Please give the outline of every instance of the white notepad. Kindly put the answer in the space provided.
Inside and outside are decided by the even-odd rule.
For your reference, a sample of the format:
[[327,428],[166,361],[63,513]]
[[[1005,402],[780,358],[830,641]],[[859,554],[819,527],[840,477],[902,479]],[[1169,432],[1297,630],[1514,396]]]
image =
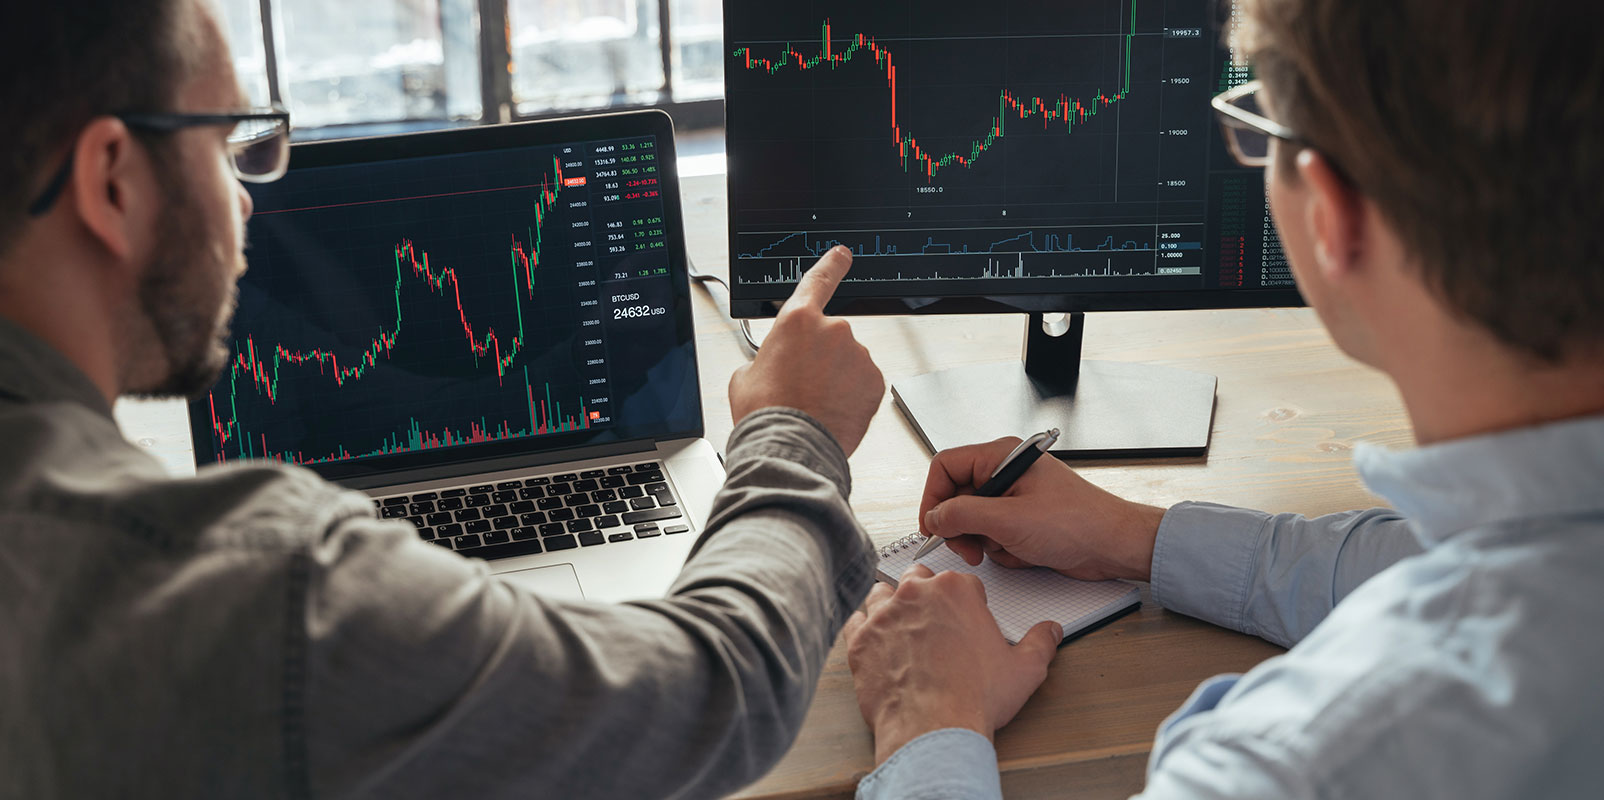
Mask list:
[[[1140,593],[1135,585],[1117,580],[1092,582],[1069,578],[1045,567],[1014,569],[1000,566],[987,557],[979,566],[971,566],[944,544],[918,562],[938,573],[949,570],[977,575],[985,586],[988,606],[1007,641],[1015,645],[1030,628],[1043,621],[1051,620],[1061,624],[1066,639],[1140,603]],[[881,549],[878,576],[895,587],[902,573],[913,563],[913,556],[926,537],[916,531]]]

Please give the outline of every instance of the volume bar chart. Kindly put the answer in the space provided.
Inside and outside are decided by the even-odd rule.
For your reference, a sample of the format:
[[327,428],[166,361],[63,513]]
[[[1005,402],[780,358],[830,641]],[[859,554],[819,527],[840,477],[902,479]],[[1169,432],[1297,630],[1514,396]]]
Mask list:
[[[600,413],[587,410],[583,399],[576,401],[577,413],[564,413],[561,401],[552,399],[550,384],[544,384],[538,396],[525,370],[523,376],[529,416],[527,426],[519,427],[505,419],[493,425],[483,418],[468,421],[465,429],[442,428],[438,430],[424,430],[417,419],[410,417],[404,430],[387,436],[375,447],[366,451],[351,452],[342,445],[328,453],[310,454],[302,450],[276,450],[270,446],[266,434],[239,430],[237,418],[226,423],[220,420],[213,397],[208,398],[213,429],[222,441],[238,441],[238,458],[265,458],[301,465],[331,463],[367,457],[437,449],[467,444],[476,444],[590,429],[592,420]],[[223,437],[227,432],[236,432],[235,436]]]
[[843,283],[1081,278],[1185,277],[1201,275],[1203,258],[1202,224],[1148,225],[1009,228],[1005,227],[949,229],[904,228],[743,233],[739,238],[737,282],[749,285],[794,283],[811,263],[833,247],[845,246],[861,259]]
[[[887,272],[882,265],[872,274],[855,274],[843,279],[842,283],[868,283],[972,281],[1055,279],[1139,278],[1161,275],[1178,276],[1199,275],[1201,270],[1196,267],[1165,267],[1158,271],[1142,266],[1116,266],[1114,256],[1106,256],[1100,265],[1088,264],[1077,272],[1062,272],[1055,268],[1041,270],[1027,268],[1023,254],[1016,254],[1011,257],[985,257],[976,261],[974,270],[956,264],[948,273],[940,269],[905,273],[898,271]],[[749,273],[741,278],[742,284],[796,284],[814,262],[810,259],[779,259],[768,273]]]

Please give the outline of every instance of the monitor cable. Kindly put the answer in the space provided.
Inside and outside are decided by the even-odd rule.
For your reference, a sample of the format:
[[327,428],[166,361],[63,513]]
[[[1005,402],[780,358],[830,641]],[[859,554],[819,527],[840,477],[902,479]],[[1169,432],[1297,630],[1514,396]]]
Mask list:
[[[733,298],[733,294],[729,283],[723,278],[714,274],[699,271],[693,262],[687,256],[688,276],[706,289],[711,296],[711,290],[706,288],[708,283],[715,283],[722,286],[727,295]],[[752,331],[750,320],[745,318],[737,320],[731,316],[732,321],[738,322],[741,333],[745,343],[754,354],[759,350],[761,343],[757,341]]]

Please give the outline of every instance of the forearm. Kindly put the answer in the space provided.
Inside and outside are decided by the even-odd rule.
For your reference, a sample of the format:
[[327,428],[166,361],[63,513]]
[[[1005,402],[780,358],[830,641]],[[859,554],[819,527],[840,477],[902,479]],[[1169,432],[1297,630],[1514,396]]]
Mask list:
[[[667,598],[619,605],[555,601],[529,594],[433,547],[404,544],[410,554],[430,562],[398,575],[392,559],[363,559],[367,568],[346,572],[335,592],[359,606],[323,605],[342,635],[314,645],[312,706],[323,746],[313,745],[314,789],[379,793],[387,788],[472,794],[479,790],[572,797],[716,796],[759,777],[788,747],[806,711],[824,660],[844,618],[860,601],[872,580],[873,550],[846,503],[846,461],[829,437],[798,415],[772,411],[752,417],[730,437],[728,480],[704,534]],[[447,774],[477,776],[467,784],[437,782]]]
[[848,503],[850,480],[846,459],[829,435],[810,418],[789,409],[766,409],[749,416],[732,434],[727,455],[728,478],[715,500],[707,528],[670,593],[670,597],[711,597],[729,593],[732,599],[782,599],[790,609],[807,610],[809,619],[819,620],[815,643],[827,650],[843,622],[861,602],[873,582],[874,546],[857,522]]
[[1371,576],[1423,549],[1402,517],[1386,509],[1347,512],[1314,518],[1291,514],[1274,514],[1202,503],[1179,503],[1167,512],[1159,528],[1152,561],[1153,601],[1167,608],[1290,647],[1316,626],[1342,598]]
[[707,529],[662,608],[721,662],[715,671],[731,681],[699,703],[685,726],[689,736],[700,738],[705,752],[686,757],[716,760],[717,791],[697,790],[696,794],[720,794],[757,778],[789,748],[811,702],[826,657],[846,619],[859,605],[873,582],[875,557],[872,543],[858,524],[846,499],[851,486],[846,461],[833,440],[810,419],[789,410],[766,410],[750,416],[732,434],[728,455],[728,480],[715,501]]

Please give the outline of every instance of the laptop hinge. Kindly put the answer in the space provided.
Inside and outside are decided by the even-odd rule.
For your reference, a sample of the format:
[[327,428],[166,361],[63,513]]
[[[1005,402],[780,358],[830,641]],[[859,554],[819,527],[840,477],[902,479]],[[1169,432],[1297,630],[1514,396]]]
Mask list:
[[613,443],[549,452],[482,459],[404,470],[386,471],[379,474],[351,476],[333,479],[339,485],[358,490],[384,486],[391,486],[550,465],[605,457],[655,451],[656,445],[652,440],[637,440],[628,442]]

